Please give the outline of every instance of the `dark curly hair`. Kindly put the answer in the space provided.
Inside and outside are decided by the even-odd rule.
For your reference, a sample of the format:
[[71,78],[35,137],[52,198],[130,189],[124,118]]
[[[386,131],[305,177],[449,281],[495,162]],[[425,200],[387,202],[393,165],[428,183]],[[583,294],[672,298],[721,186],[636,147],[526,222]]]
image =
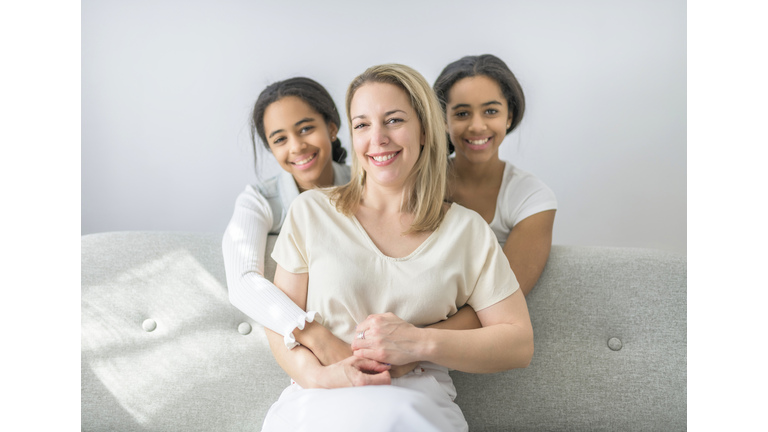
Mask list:
[[[256,159],[256,135],[261,140],[265,148],[269,150],[264,128],[264,114],[268,106],[277,101],[289,96],[295,96],[300,98],[316,111],[322,115],[326,123],[334,123],[339,129],[341,125],[339,114],[331,96],[324,87],[312,79],[304,77],[296,77],[273,83],[262,91],[255,102],[251,118],[251,137],[254,153]],[[337,137],[332,143],[332,159],[339,163],[344,163],[348,154]]]
[[[464,78],[478,76],[487,76],[498,83],[512,113],[512,122],[505,132],[508,134],[515,129],[522,120],[525,109],[525,100],[522,88],[514,75],[504,62],[496,56],[489,54],[475,56],[466,56],[446,66],[437,78],[433,87],[444,113],[446,113],[447,98],[450,90],[456,82]],[[448,136],[448,154],[454,153],[454,146]]]

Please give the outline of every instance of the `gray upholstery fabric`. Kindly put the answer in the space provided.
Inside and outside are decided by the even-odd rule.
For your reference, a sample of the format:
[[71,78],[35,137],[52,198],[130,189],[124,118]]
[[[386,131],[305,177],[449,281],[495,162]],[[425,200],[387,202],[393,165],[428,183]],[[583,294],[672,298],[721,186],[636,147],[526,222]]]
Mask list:
[[[542,277],[527,299],[534,330],[535,353],[529,368],[488,375],[475,375],[452,372],[458,391],[457,401],[467,417],[471,430],[493,431],[616,430],[686,430],[686,257],[656,250],[595,247],[554,246]],[[614,352],[607,343],[613,338],[620,339],[622,348]]]
[[[82,236],[81,412],[83,430],[162,431],[226,431],[259,430],[265,413],[290,381],[272,357],[262,328],[228,303],[221,248],[221,234],[192,234],[157,232],[119,232]],[[459,394],[458,400],[473,431],[548,430],[686,430],[686,257],[655,250],[594,247],[554,246],[544,274],[528,299],[535,335],[536,352],[529,368],[483,376],[452,372]],[[271,279],[276,265],[269,259],[266,272]],[[270,236],[268,244],[270,251],[276,236]]]

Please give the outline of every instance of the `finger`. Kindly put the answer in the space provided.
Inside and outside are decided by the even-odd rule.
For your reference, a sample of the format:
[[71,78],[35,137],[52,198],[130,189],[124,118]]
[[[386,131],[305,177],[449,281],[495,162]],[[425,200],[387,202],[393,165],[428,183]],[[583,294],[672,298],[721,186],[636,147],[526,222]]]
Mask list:
[[352,341],[351,348],[353,351],[365,348],[371,348],[373,343],[373,341],[372,340],[364,339],[356,339]]
[[391,377],[389,371],[385,371],[380,373],[371,375],[367,375],[362,379],[363,385],[391,385]]
[[380,373],[391,369],[391,365],[383,363],[368,359],[357,359],[355,366],[362,371],[372,372],[375,373]]
[[390,363],[383,352],[383,351],[379,350],[367,349],[360,349],[353,352],[353,355],[357,357],[369,359],[377,361],[383,363]]
[[382,315],[380,314],[371,314],[366,317],[366,319],[361,322],[357,325],[357,330],[358,332],[371,327]]

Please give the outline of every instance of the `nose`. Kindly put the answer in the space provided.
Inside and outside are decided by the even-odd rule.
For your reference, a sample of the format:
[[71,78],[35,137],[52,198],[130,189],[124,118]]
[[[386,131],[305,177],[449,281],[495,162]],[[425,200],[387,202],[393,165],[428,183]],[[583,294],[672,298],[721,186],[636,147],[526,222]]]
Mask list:
[[388,131],[383,125],[377,124],[371,125],[371,144],[381,146],[385,146],[389,141],[388,135]]
[[470,131],[475,132],[479,132],[485,130],[487,127],[484,120],[482,116],[478,115],[474,115],[476,116],[473,116],[469,127]]
[[300,154],[304,149],[307,145],[301,137],[291,138],[289,144],[291,153],[298,154]]

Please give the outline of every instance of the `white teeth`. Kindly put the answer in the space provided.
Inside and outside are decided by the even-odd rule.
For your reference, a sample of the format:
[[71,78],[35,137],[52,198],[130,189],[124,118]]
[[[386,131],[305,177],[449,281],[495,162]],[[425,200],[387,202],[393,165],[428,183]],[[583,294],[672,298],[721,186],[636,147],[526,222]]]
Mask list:
[[490,140],[490,138],[485,138],[487,139],[479,140],[466,140],[469,144],[476,145],[480,145],[484,144]]
[[382,156],[371,156],[375,161],[382,162],[390,159],[394,157],[397,153],[393,153],[388,155]]
[[306,164],[315,158],[315,154],[313,154],[306,159],[300,161],[292,162],[296,165],[302,165]]

